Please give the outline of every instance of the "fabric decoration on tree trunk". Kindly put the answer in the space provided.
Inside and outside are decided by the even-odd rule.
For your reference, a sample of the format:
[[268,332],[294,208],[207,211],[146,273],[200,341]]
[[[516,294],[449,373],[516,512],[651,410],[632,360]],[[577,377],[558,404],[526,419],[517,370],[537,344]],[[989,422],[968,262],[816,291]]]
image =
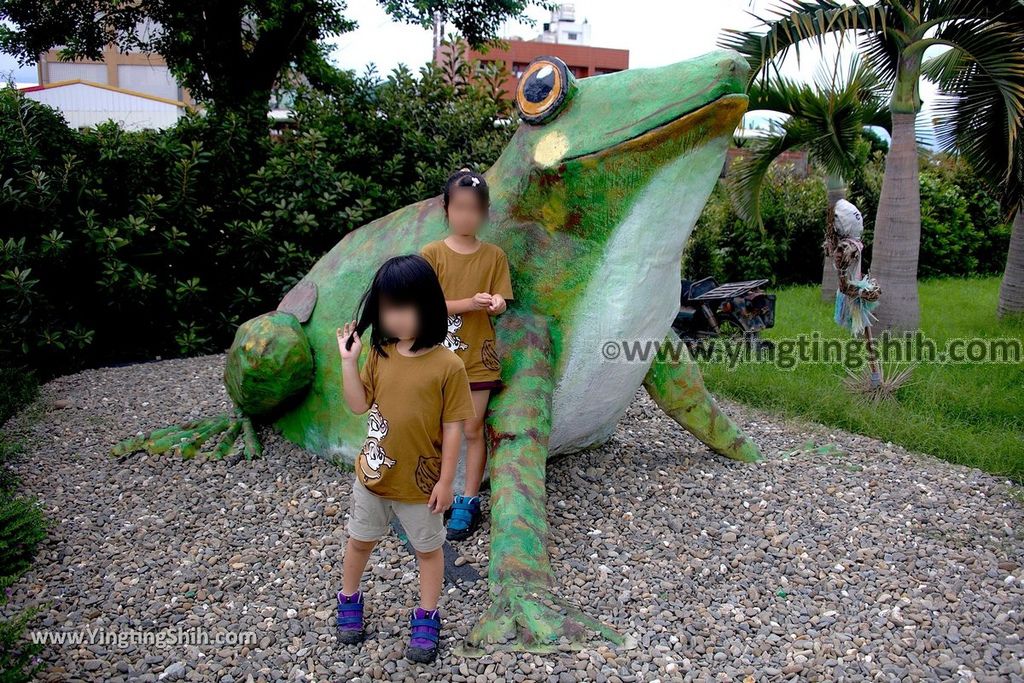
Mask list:
[[851,331],[855,337],[862,335],[875,319],[871,311],[877,307],[881,291],[877,282],[872,278],[861,274],[861,260],[863,245],[860,239],[863,232],[863,218],[856,206],[841,198],[829,213],[824,248],[838,272],[839,280],[834,312],[834,319],[836,323]]

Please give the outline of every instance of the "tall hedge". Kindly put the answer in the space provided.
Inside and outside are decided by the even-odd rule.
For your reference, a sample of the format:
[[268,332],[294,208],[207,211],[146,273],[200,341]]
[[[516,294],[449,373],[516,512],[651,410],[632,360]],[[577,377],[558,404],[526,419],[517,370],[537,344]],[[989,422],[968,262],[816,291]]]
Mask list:
[[297,124],[274,142],[268,135],[254,139],[243,122],[231,115],[192,114],[165,131],[127,132],[111,122],[83,132],[71,131],[59,114],[10,90],[0,91],[0,318],[0,367],[28,365],[46,375],[92,365],[225,349],[237,324],[276,305],[283,293],[348,231],[402,206],[438,193],[447,174],[460,165],[489,166],[511,135],[511,126],[495,126],[495,120],[507,116],[507,105],[479,84],[450,84],[439,67],[427,65],[417,75],[402,67],[388,75],[343,73],[330,92],[302,92],[295,106]]

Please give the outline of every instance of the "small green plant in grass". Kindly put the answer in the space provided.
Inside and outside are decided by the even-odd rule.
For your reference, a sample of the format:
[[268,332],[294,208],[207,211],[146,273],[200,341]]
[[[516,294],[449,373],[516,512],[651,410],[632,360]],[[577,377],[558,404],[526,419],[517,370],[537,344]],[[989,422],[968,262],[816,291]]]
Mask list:
[[4,391],[0,393],[0,425],[6,422],[10,417],[33,401],[38,391],[38,383],[34,373],[22,367],[8,367],[0,365],[0,386],[4,387]]

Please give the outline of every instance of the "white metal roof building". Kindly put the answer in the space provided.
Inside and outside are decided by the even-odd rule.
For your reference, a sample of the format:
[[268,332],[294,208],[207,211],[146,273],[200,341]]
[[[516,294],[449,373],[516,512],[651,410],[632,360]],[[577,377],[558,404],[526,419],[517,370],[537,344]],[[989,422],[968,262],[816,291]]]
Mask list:
[[161,129],[173,125],[184,113],[187,106],[185,102],[161,97],[95,82],[76,79],[56,82],[20,89],[25,96],[61,111],[72,128],[90,127],[111,120],[128,130]]

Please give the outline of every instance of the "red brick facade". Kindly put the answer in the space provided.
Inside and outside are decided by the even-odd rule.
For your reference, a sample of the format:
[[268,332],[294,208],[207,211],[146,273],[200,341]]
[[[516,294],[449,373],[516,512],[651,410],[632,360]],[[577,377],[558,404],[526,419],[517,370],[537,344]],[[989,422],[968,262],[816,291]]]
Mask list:
[[469,51],[468,56],[485,63],[490,62],[503,61],[511,75],[504,85],[506,93],[513,97],[519,75],[532,60],[539,56],[552,55],[561,58],[577,78],[585,77],[624,70],[629,66],[629,50],[518,40],[506,40],[508,49],[490,48],[485,54],[474,50]]

